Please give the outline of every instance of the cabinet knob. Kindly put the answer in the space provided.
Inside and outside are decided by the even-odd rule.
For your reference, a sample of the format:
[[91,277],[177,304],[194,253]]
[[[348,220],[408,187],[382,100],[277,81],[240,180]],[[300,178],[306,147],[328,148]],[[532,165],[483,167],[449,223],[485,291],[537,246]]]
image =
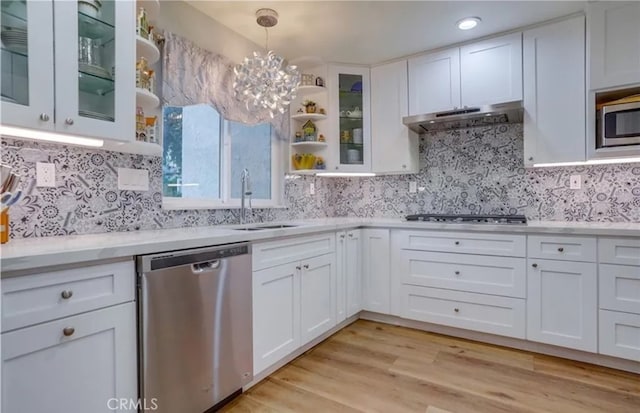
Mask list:
[[563,247],[559,247],[557,250],[559,251],[557,252],[563,252],[564,250],[564,248]]
[[454,308],[454,312],[459,313],[459,309],[458,308]]
[[460,271],[455,271],[455,275],[458,275],[456,276],[460,275]]
[[301,266],[296,266],[296,270],[301,270],[302,269]]
[[402,167],[404,169],[406,169],[407,165],[406,167],[406,164],[403,164]]
[[532,266],[533,268],[537,268],[538,266],[538,264],[537,263],[533,263]]
[[41,113],[39,117],[41,121],[42,121],[46,122],[50,120],[50,119],[49,115],[45,113]]
[[348,235],[349,237],[353,237],[353,233],[349,233]]
[[75,330],[73,327],[67,327],[63,329],[63,332],[64,336],[68,337],[74,334]]
[[346,237],[344,236],[346,235],[342,234],[341,233],[340,238],[344,239]]
[[67,118],[66,120],[65,118],[65,123],[68,125],[72,125],[74,124],[74,120],[71,118]]
[[334,168],[337,170],[340,168],[337,166]]
[[64,290],[63,292],[62,290],[61,296],[64,300],[71,298],[73,295],[73,291],[71,290]]
[[528,159],[529,161],[533,161],[535,159],[533,157],[529,157]]
[[309,264],[306,264],[302,266],[306,269],[309,269]]
[[460,242],[459,241],[455,241],[454,244],[456,245],[460,245]]

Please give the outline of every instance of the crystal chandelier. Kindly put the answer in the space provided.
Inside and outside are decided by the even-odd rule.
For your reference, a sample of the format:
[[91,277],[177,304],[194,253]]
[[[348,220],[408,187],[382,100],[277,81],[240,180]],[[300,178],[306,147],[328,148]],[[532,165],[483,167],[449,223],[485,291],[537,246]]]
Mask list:
[[[284,59],[268,49],[268,31],[265,56],[258,52],[254,52],[252,57],[245,57],[244,62],[234,68],[235,78],[233,86],[236,97],[244,101],[248,110],[254,111],[267,109],[272,119],[278,113],[283,114],[287,107],[296,96],[297,89],[300,82],[300,74],[295,66],[287,65],[283,67]],[[276,11],[271,9],[259,9],[256,13],[257,23],[266,29],[275,26],[278,21],[278,15]]]

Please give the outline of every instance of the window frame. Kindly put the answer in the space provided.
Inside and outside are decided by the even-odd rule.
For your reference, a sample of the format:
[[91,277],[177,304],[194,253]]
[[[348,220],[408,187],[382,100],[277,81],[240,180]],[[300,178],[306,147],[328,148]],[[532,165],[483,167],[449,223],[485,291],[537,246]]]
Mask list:
[[[163,210],[225,209],[239,209],[241,204],[241,198],[231,198],[231,137],[229,129],[230,121],[221,116],[221,146],[220,151],[221,155],[220,178],[220,199],[204,199],[165,197],[163,190],[162,205]],[[251,204],[252,208],[285,208],[284,200],[285,163],[287,146],[285,142],[275,136],[273,124],[271,128],[271,199],[252,199]]]

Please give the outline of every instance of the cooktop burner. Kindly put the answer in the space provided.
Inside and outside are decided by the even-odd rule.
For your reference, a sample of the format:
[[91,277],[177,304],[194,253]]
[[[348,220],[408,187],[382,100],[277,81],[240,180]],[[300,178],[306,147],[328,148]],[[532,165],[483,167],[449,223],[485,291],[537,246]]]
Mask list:
[[500,224],[526,224],[526,217],[523,215],[483,215],[479,214],[471,215],[458,215],[436,214],[417,214],[405,216],[407,221],[443,222],[446,223],[477,223]]

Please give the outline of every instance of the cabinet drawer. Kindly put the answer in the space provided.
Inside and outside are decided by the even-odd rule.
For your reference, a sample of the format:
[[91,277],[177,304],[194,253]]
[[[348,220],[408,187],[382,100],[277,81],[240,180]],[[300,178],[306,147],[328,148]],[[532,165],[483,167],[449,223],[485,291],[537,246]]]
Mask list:
[[135,300],[135,273],[133,261],[122,262],[90,266],[83,268],[56,271],[6,279],[2,279],[2,331],[7,331],[96,309]]
[[640,360],[640,315],[604,310],[599,310],[599,353],[603,354],[632,360],[636,361]]
[[525,339],[525,300],[519,299],[447,290],[417,286],[403,285],[401,289],[402,293],[402,317],[409,319],[434,323],[494,334]]
[[575,261],[596,262],[596,237],[590,237],[545,236],[528,236],[528,258],[536,258]]
[[402,250],[400,254],[400,271],[403,283],[408,284],[465,291],[525,298],[526,290],[526,260],[522,258],[482,256],[406,250]]
[[598,240],[599,262],[603,263],[620,264],[635,265],[640,266],[640,238],[599,238]]
[[303,237],[296,237],[279,240],[253,244],[252,261],[254,271],[275,266],[293,262],[303,259],[322,255],[335,252],[335,232],[325,234]]
[[605,264],[599,264],[599,298],[600,308],[604,309],[629,312],[637,314],[640,314],[640,267]]
[[524,257],[526,253],[526,237],[522,235],[500,234],[471,233],[465,232],[422,231],[401,231],[400,244],[400,249],[443,252],[451,252],[473,254],[507,256]]

